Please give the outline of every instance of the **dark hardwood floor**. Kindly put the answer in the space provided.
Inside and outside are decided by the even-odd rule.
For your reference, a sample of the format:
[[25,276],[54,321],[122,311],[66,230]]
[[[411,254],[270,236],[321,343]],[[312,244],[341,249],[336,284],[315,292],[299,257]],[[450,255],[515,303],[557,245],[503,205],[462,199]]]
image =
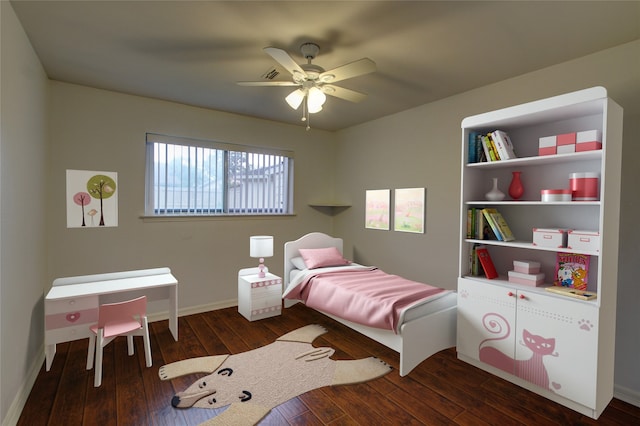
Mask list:
[[640,424],[640,408],[614,399],[597,422],[489,374],[458,360],[454,349],[448,349],[431,357],[402,379],[397,373],[398,355],[389,349],[302,305],[297,305],[284,311],[282,316],[251,322],[242,317],[232,308],[179,318],[179,343],[173,340],[166,320],[150,324],[153,366],[146,369],[141,339],[136,337],[136,355],[128,358],[125,338],[119,338],[105,348],[103,383],[99,388],[93,388],[93,372],[85,369],[88,339],[58,345],[51,371],[41,370],[18,423],[26,426],[49,425],[196,425],[215,416],[217,411],[205,409],[174,409],[171,405],[172,396],[192,383],[198,376],[188,376],[170,381],[159,381],[157,369],[164,364],[188,358],[215,354],[238,353],[268,344],[287,332],[313,322],[324,326],[330,331],[315,340],[314,345],[330,346],[337,350],[333,359],[354,359],[374,355],[394,366],[395,370],[381,378],[362,384],[321,388],[304,394],[277,407],[261,421],[261,425],[475,425],[627,425]]

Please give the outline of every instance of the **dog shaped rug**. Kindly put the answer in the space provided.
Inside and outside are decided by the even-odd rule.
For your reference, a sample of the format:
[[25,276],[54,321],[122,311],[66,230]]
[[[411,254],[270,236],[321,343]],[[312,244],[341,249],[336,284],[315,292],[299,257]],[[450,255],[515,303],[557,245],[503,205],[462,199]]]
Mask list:
[[311,390],[326,386],[360,383],[383,376],[393,369],[389,365],[374,357],[356,360],[333,360],[329,358],[336,351],[328,347],[315,348],[311,344],[314,339],[328,331],[319,325],[309,325],[288,333],[270,344],[254,350],[232,355],[219,355],[188,359],[164,365],[159,369],[159,376],[163,381],[193,373],[210,373],[173,397],[171,404],[177,408],[199,407],[204,408],[219,408],[229,406],[225,411],[201,425],[254,425],[269,413],[271,409],[292,398]]

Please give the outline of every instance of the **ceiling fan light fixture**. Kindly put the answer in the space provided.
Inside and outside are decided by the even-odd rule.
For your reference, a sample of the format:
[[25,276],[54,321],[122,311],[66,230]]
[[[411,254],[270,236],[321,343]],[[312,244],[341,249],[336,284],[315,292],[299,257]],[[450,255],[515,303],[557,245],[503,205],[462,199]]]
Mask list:
[[297,89],[289,94],[285,99],[286,101],[292,109],[297,110],[302,103],[305,97],[305,93],[302,89]]
[[308,92],[307,99],[307,105],[309,113],[316,113],[322,110],[322,107],[326,100],[326,96],[321,90],[316,87],[312,87]]

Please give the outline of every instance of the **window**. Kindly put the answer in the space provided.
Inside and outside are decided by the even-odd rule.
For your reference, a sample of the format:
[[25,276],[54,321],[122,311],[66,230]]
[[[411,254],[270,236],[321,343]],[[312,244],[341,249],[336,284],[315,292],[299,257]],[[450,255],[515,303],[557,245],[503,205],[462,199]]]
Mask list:
[[291,214],[293,204],[293,153],[289,151],[175,137],[148,133],[146,137],[146,203],[145,214],[149,216],[192,215],[236,215]]

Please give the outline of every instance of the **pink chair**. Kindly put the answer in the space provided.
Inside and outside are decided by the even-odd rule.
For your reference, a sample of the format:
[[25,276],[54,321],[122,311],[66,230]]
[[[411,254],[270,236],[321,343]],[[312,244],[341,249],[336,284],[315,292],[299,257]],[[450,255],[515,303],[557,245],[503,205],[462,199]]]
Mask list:
[[100,305],[97,324],[91,326],[90,329],[94,334],[90,336],[86,369],[90,370],[93,366],[95,353],[95,368],[94,387],[100,387],[102,380],[102,370],[103,348],[116,337],[122,335],[127,335],[128,355],[134,355],[133,336],[143,336],[146,362],[147,368],[152,366],[151,352],[146,311],[147,302],[146,295],[129,301]]

